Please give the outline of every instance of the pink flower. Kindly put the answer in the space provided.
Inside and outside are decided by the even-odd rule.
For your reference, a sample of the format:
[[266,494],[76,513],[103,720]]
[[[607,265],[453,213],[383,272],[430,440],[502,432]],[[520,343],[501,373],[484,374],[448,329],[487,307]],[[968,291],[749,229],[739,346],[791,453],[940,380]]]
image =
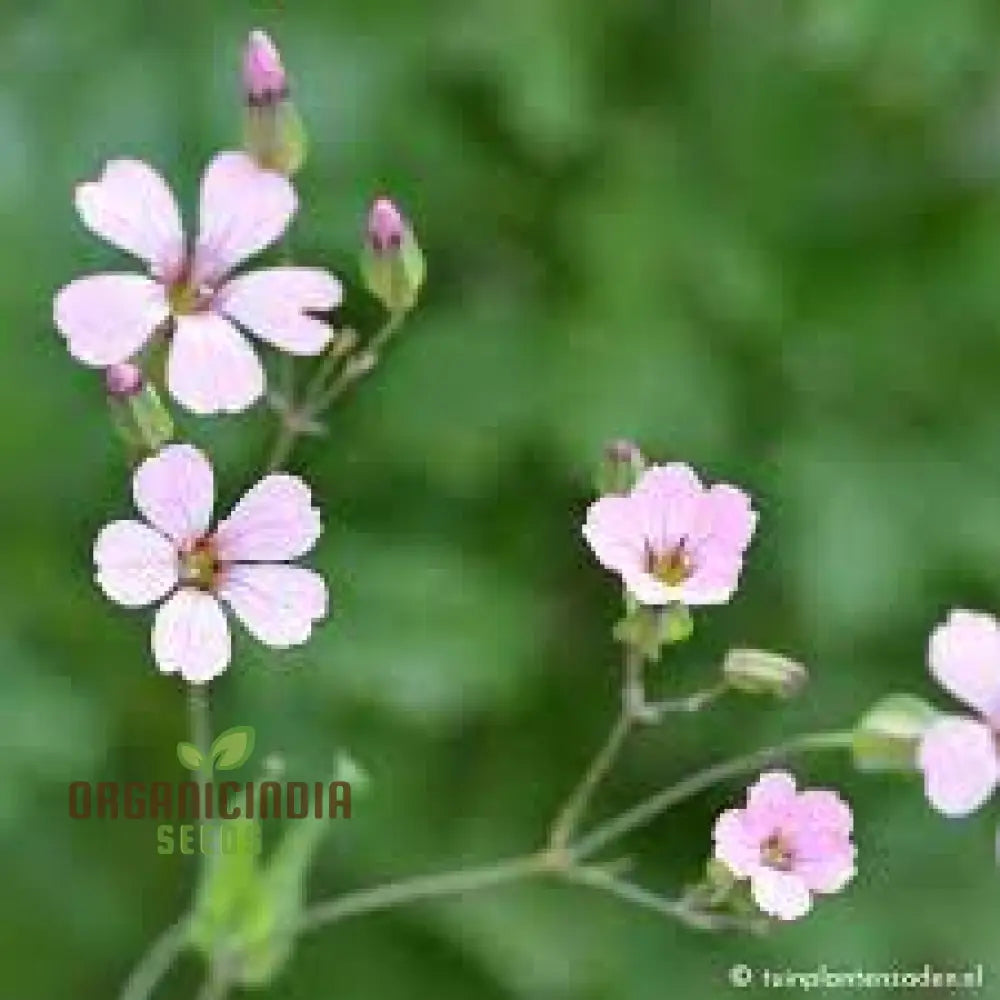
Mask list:
[[223,672],[231,659],[231,636],[222,603],[229,607],[258,641],[281,649],[306,642],[315,624],[327,614],[327,588],[318,573],[288,563],[312,549],[322,532],[319,512],[312,507],[309,487],[298,478],[283,474],[270,475],[253,487],[214,531],[209,531],[215,495],[212,466],[201,452],[189,445],[170,445],[140,465],[133,479],[134,501],[148,524],[135,520],[114,521],[102,530],[93,546],[97,583],[110,599],[128,607],[143,607],[167,598],[157,611],[152,634],[153,653],[162,674],[178,673],[191,683],[204,683]]
[[930,638],[928,656],[931,672],[944,688],[975,710],[979,718],[945,716],[930,725],[923,735],[918,750],[918,764],[924,776],[927,799],[936,809],[947,816],[959,817],[972,813],[989,799],[1000,780],[1000,648],[1000,624],[990,615],[954,609],[946,622],[935,629]]
[[824,790],[796,791],[795,778],[784,772],[770,772],[762,775],[749,791],[746,808],[727,810],[720,815],[714,829],[715,855],[738,879],[750,879],[753,899],[762,912],[783,920],[792,920],[804,916],[811,908],[813,895],[836,893],[843,889],[855,874],[855,848],[851,840],[853,820],[850,808],[836,793]]
[[390,199],[383,197],[377,199],[371,206],[367,222],[367,234],[370,245],[376,253],[383,254],[398,250],[401,246],[406,228],[406,223],[401,213]]
[[651,467],[643,473],[629,495],[601,498],[590,506],[582,532],[601,565],[620,576],[629,592],[643,605],[682,603],[688,606],[727,603],[737,588],[744,553],[754,532],[757,516],[746,493],[732,486],[721,483],[706,489],[692,469],[682,463]]
[[87,365],[104,368],[132,359],[161,327],[169,330],[170,342],[166,377],[170,391],[181,404],[198,415],[245,410],[263,395],[265,378],[261,363],[240,327],[283,351],[299,355],[319,355],[333,337],[330,328],[310,313],[334,309],[342,299],[339,280],[323,270],[295,267],[271,267],[233,278],[229,275],[239,263],[278,240],[289,224],[297,208],[295,192],[285,177],[261,169],[243,153],[227,152],[214,157],[202,181],[199,235],[192,245],[186,244],[178,206],[162,178],[146,164],[133,160],[110,161],[99,180],[78,186],[75,203],[85,225],[95,234],[146,262],[150,276],[120,273],[102,274],[78,279],[61,290],[55,299],[55,321],[73,356]]
[[264,104],[280,100],[287,96],[288,88],[287,76],[278,50],[267,33],[261,30],[253,30],[250,35],[244,54],[243,67],[243,80],[245,92],[248,102],[252,104]]

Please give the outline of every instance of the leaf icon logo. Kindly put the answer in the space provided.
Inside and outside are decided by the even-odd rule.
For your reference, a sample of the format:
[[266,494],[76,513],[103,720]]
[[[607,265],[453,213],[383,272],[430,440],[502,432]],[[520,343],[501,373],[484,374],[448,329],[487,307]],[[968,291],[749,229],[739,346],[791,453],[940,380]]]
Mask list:
[[[209,770],[233,770],[245,763],[251,757],[255,744],[255,729],[249,726],[235,726],[221,733],[214,741],[208,754]],[[177,757],[183,767],[191,771],[198,771],[205,762],[206,756],[194,745],[185,741],[177,743]]]

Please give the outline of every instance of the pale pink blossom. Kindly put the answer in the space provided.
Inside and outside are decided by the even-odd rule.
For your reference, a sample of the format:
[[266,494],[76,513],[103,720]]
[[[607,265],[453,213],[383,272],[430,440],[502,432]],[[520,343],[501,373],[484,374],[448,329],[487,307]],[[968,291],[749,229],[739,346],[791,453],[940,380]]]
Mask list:
[[179,403],[198,415],[244,411],[262,396],[265,386],[264,368],[243,329],[279,349],[297,355],[318,355],[334,336],[330,327],[312,314],[338,307],[343,294],[339,280],[322,269],[274,266],[232,278],[233,268],[281,238],[298,207],[295,192],[286,177],[260,168],[244,153],[224,152],[212,159],[201,185],[199,233],[193,243],[186,242],[178,207],[166,183],[152,168],[136,160],[111,160],[98,180],[79,185],[75,203],[85,225],[98,236],[142,260],[149,274],[108,273],[77,279],[57,293],[54,317],[73,357],[90,366],[105,368],[130,360],[142,350],[158,329],[169,337],[166,376],[168,388]]
[[967,815],[975,811],[991,797],[1000,779],[1000,635],[1000,623],[990,615],[963,610],[953,610],[946,622],[934,629],[929,642],[928,657],[931,673],[947,691],[973,709],[977,717],[948,715],[931,724],[923,734],[918,750],[918,765],[923,773],[928,800],[941,813],[954,817]]
[[856,851],[851,839],[853,820],[851,809],[835,792],[824,790],[797,791],[795,778],[786,772],[767,772],[750,788],[745,809],[730,809],[720,814],[714,829],[715,857],[739,879],[750,879],[752,897],[762,912],[785,921],[803,917],[811,908],[814,895],[840,892],[854,876]]
[[248,491],[227,517],[211,530],[215,491],[213,469],[203,454],[191,445],[170,445],[140,465],[133,478],[134,503],[146,521],[128,520],[112,522],[101,531],[94,545],[97,584],[111,600],[129,607],[143,607],[166,599],[156,612],[151,645],[161,673],[177,673],[191,683],[205,683],[225,670],[231,657],[231,635],[224,606],[228,607],[256,639],[279,649],[305,643],[315,624],[327,615],[327,587],[318,573],[289,563],[311,550],[322,531],[319,512],[312,506],[309,487],[299,478],[284,474],[269,475]]
[[729,601],[737,588],[744,554],[754,532],[757,516],[745,492],[727,483],[704,487],[695,472],[684,464],[670,464],[648,468],[628,495],[603,497],[590,506],[582,533],[602,566],[620,576],[627,590],[642,604],[660,606],[672,603],[691,605],[721,604]]
[[373,250],[377,253],[383,254],[399,249],[404,237],[407,224],[400,211],[390,199],[382,197],[375,200],[370,209],[367,224],[368,239]]
[[278,50],[268,33],[258,29],[251,32],[244,54],[243,65],[243,79],[245,94],[250,104],[262,104],[279,100],[287,96],[288,84],[286,73]]

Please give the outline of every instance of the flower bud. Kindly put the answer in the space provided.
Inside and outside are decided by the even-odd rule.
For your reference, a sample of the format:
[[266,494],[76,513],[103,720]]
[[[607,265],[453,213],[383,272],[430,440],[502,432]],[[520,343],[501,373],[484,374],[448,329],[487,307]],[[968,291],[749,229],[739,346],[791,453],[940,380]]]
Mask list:
[[119,435],[131,451],[140,456],[154,453],[173,438],[174,431],[172,415],[162,401],[154,385],[146,379],[141,369],[133,363],[127,362],[108,367],[104,372],[104,379],[112,420]]
[[243,79],[245,96],[248,104],[260,105],[280,102],[288,97],[288,81],[279,51],[267,33],[261,30],[253,30],[250,35],[244,54],[243,67]]
[[366,235],[361,264],[363,276],[368,290],[392,313],[407,312],[415,305],[426,274],[425,259],[411,227],[395,205],[388,198],[379,198],[373,204],[368,215]]
[[142,389],[144,381],[142,370],[132,362],[125,362],[107,367],[104,372],[106,390],[109,396],[116,399],[126,399],[135,395]]
[[730,688],[746,693],[770,695],[780,698],[789,698],[799,693],[808,680],[807,670],[801,663],[776,653],[752,649],[732,649],[727,654],[723,663],[723,674]]
[[854,730],[852,742],[852,753],[858,770],[871,771],[912,771],[916,769],[916,753],[922,735],[939,715],[935,709],[918,697],[906,694],[889,695],[880,701],[863,717]]
[[307,140],[303,123],[289,96],[288,79],[277,47],[265,32],[258,30],[251,32],[244,54],[243,79],[245,111],[244,142],[246,151],[263,168],[291,177],[301,168],[306,158]]
[[638,446],[630,441],[622,439],[610,443],[606,446],[596,480],[597,491],[601,495],[625,495],[629,493],[645,468],[645,460]]

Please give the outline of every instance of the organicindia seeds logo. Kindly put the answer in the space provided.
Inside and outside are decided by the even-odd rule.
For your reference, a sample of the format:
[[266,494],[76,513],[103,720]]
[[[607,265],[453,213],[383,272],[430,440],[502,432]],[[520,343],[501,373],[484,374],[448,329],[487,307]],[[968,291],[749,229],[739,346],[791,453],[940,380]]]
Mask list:
[[[318,821],[351,817],[351,781],[341,779],[328,782],[281,781],[270,778],[256,781],[214,780],[216,772],[234,771],[250,761],[257,740],[253,726],[235,726],[221,733],[205,752],[186,740],[177,743],[177,759],[193,778],[179,782],[72,782],[69,787],[69,815],[74,820],[157,821],[156,840],[158,854],[261,854],[262,845],[261,820]],[[337,775],[350,777],[356,771],[343,759],[337,765]]]

